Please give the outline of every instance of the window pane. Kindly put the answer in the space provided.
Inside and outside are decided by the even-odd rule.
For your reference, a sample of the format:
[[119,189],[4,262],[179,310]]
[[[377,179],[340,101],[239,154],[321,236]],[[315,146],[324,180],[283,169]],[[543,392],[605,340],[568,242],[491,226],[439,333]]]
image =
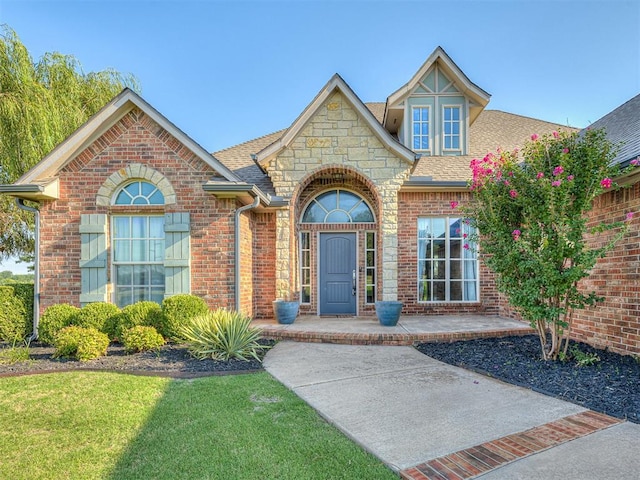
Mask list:
[[309,285],[310,283],[310,269],[305,268],[305,269],[302,270],[302,276],[301,283],[304,285]]
[[338,208],[347,211],[351,211],[356,205],[362,201],[359,197],[349,192],[343,191],[339,191],[339,203]]
[[464,282],[464,300],[469,301],[477,301],[477,295],[476,282]]
[[320,207],[314,202],[308,207],[303,216],[303,222],[308,223],[323,223],[326,212],[322,211]]
[[114,255],[114,262],[127,262],[131,260],[130,241],[128,240],[115,240],[114,245],[115,250]]
[[477,262],[474,260],[470,261],[466,260],[465,262],[464,260],[464,276],[465,280],[476,280],[477,278]]
[[453,279],[461,279],[462,277],[462,266],[461,261],[457,260],[451,260],[449,266],[450,264],[450,278]]
[[460,108],[453,108],[452,111],[452,116],[453,120],[458,121],[460,120]]
[[156,262],[162,262],[164,259],[165,249],[164,240],[153,240],[149,242],[150,247],[149,256],[149,261]]
[[436,279],[446,279],[446,263],[443,259],[439,261],[434,261],[433,264],[433,278]]
[[[448,122],[444,124],[444,131],[445,135],[447,135],[451,134],[452,126],[451,128],[451,123]],[[446,138],[445,139],[446,141]]]
[[418,276],[419,280],[426,280],[431,278],[431,262],[424,260],[422,260],[418,262]]
[[458,238],[462,237],[462,233],[460,225],[461,224],[460,219],[456,218],[452,218],[450,219],[449,220],[449,234],[450,238]]
[[306,286],[302,288],[301,297],[302,303],[310,303],[310,287],[308,286]]
[[413,120],[415,121],[419,121],[420,119],[420,109],[414,109],[413,112]]
[[164,217],[149,217],[149,234],[150,238],[164,238]]
[[117,196],[115,202],[116,205],[129,205],[131,202],[131,196],[124,190],[122,190]]
[[147,199],[144,197],[138,197],[134,199],[132,203],[134,205],[147,205],[148,203]]
[[135,287],[137,288],[132,288],[132,298],[134,302],[142,301],[147,300],[148,292],[148,288],[140,287]]
[[442,259],[446,258],[445,240],[437,240],[433,241],[433,248],[432,257],[435,259]]
[[450,285],[450,300],[453,301],[461,301],[463,300],[462,291],[462,283],[460,282],[451,282]]
[[140,189],[139,182],[135,182],[135,183],[130,184],[124,188],[132,197],[137,197],[140,193]]
[[451,138],[449,137],[444,137],[444,148],[447,149],[451,149]]
[[326,218],[325,223],[350,223],[351,219],[347,213],[339,210],[333,210]]
[[114,217],[114,223],[113,221],[114,229],[114,238],[130,238],[130,221],[129,217]]
[[456,122],[452,124],[452,133],[456,135],[458,135],[460,132],[460,124]]
[[445,234],[445,226],[446,220],[443,218],[434,218],[431,223],[432,225],[432,236],[435,237],[439,237],[444,238]]
[[164,203],[164,198],[162,194],[159,190],[156,190],[148,199],[150,204],[157,205],[163,205]]
[[421,149],[420,137],[414,137],[413,147],[415,151]]
[[132,267],[127,265],[120,265],[116,267],[116,281],[118,285],[131,285],[132,275]]
[[131,217],[132,231],[132,238],[147,238],[147,217]]
[[151,281],[151,285],[160,285],[164,286],[165,280],[164,270],[164,266],[160,265],[150,265]]
[[337,208],[338,204],[337,203],[337,191],[331,191],[322,194],[317,197],[316,200],[328,212]]
[[307,251],[310,247],[310,237],[309,233],[305,233],[307,232],[301,234],[301,248],[303,249],[307,249]]
[[446,299],[446,286],[445,282],[433,282],[432,289],[433,287],[433,301],[445,301]]
[[447,121],[451,120],[451,108],[445,108],[444,111],[444,117],[445,121]]
[[351,212],[352,221],[360,223],[370,223],[374,222],[373,215],[368,206],[363,202],[354,209]]
[[375,247],[375,234],[372,232],[367,232],[366,235],[366,248],[369,249],[374,249]]
[[150,292],[150,296],[149,300],[157,303],[161,304],[164,298],[164,288],[152,288]]
[[450,253],[449,251],[450,258],[461,258],[461,252],[462,248],[461,247],[462,245],[461,240],[453,240],[451,241],[450,242]]
[[138,262],[143,261],[147,261],[148,257],[148,253],[147,249],[148,241],[144,240],[131,240],[131,261],[135,261]]
[[422,137],[422,142],[421,149],[426,150],[430,149],[429,148],[429,142],[427,137]]
[[133,265],[133,285],[149,285],[150,281],[150,277],[149,266],[145,265]]
[[460,147],[460,142],[459,137],[453,137],[452,140],[452,144],[450,148],[457,149],[461,148]]
[[130,304],[133,303],[131,296],[131,288],[117,287],[116,290],[116,305],[121,308]]
[[146,182],[142,182],[140,183],[141,187],[141,194],[146,197],[147,197],[151,194],[156,190],[156,187]]
[[423,302],[431,300],[430,295],[430,283],[428,282],[419,282],[418,291],[418,300]]
[[375,264],[375,251],[367,251],[366,254],[366,265],[369,266],[374,266]]
[[420,218],[419,220],[418,218],[418,237],[421,238],[426,238],[429,236],[430,232],[430,224],[429,219],[424,218]]

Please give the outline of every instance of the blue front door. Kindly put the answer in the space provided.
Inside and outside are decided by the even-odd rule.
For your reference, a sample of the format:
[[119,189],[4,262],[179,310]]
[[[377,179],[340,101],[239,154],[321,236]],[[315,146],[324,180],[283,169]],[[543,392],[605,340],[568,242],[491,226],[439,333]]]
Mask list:
[[319,303],[321,315],[355,315],[357,294],[356,287],[356,233],[320,233],[319,270],[319,280],[320,284]]

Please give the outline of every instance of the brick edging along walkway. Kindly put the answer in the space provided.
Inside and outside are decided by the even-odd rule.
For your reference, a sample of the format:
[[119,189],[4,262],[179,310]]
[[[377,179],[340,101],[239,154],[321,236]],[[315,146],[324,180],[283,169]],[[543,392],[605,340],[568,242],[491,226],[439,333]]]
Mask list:
[[625,421],[592,411],[585,411],[518,433],[510,435],[497,439],[441,457],[431,460],[400,472],[401,479],[410,480],[460,480],[469,479],[519,459],[539,452],[568,441],[611,427]]

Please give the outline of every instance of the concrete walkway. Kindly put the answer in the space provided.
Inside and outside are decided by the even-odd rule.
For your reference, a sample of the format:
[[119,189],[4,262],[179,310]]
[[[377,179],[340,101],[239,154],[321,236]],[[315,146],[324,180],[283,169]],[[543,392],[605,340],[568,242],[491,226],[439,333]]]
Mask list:
[[267,354],[264,363],[265,369],[309,404],[330,422],[405,478],[411,479],[470,478],[481,473],[487,478],[636,478],[640,469],[640,426],[590,412],[579,406],[494,380],[432,359],[407,346],[369,346],[290,342],[281,342]]

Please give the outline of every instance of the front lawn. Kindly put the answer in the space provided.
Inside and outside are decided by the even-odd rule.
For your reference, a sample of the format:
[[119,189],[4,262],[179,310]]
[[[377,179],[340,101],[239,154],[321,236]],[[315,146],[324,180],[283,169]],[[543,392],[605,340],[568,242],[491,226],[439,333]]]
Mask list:
[[73,372],[6,378],[0,380],[0,478],[25,479],[259,479],[389,479],[398,478],[374,457],[366,453],[323,420],[301,400],[265,373],[183,380],[92,372]]

